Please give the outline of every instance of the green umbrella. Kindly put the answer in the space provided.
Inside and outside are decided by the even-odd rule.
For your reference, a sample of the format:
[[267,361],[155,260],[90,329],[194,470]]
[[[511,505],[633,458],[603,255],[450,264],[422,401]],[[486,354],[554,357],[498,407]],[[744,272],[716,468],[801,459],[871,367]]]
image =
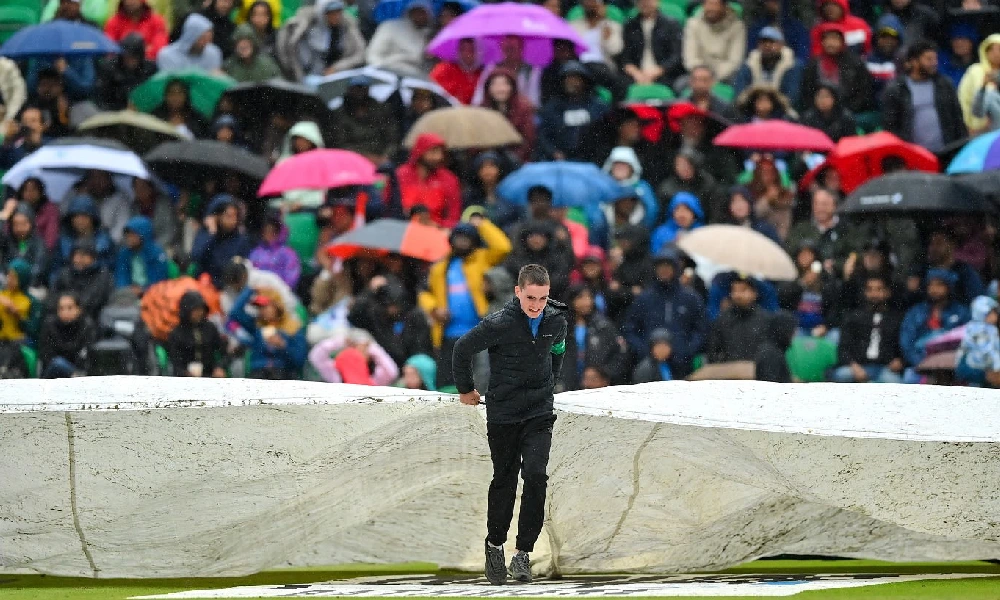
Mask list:
[[184,81],[190,89],[190,100],[193,108],[210,120],[214,113],[215,107],[223,93],[236,85],[236,81],[227,76],[210,74],[204,71],[192,69],[174,71],[160,72],[133,90],[130,96],[130,100],[138,110],[149,113],[163,102],[167,84],[171,81],[178,79]]

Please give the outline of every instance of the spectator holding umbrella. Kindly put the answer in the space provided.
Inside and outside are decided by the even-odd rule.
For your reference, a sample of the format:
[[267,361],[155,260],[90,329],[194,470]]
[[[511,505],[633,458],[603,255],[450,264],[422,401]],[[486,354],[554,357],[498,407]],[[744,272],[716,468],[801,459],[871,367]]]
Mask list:
[[543,106],[539,114],[539,130],[538,153],[541,158],[548,160],[565,160],[574,158],[581,145],[581,138],[589,125],[603,116],[609,109],[605,103],[597,98],[593,90],[593,80],[584,66],[578,62],[574,61],[564,65],[562,71],[563,93],[551,100]]
[[218,72],[222,68],[223,54],[219,47],[212,43],[213,37],[213,22],[201,14],[189,14],[185,20],[181,34],[177,41],[164,47],[156,57],[158,68],[163,71],[174,71],[184,69],[197,69],[209,72]]
[[363,75],[356,75],[349,80],[342,104],[330,117],[330,129],[328,138],[332,147],[354,151],[365,156],[377,165],[382,164],[393,151],[398,141],[398,128],[390,108],[374,99],[369,94],[371,79]]
[[441,61],[430,71],[430,79],[436,82],[452,96],[466,105],[472,102],[483,68],[476,41],[472,38],[466,38],[459,41],[457,61]]
[[168,42],[168,35],[166,23],[162,16],[153,11],[146,0],[121,0],[115,13],[105,24],[104,30],[106,35],[115,42],[121,42],[124,38],[133,33],[138,33],[145,43],[145,59],[154,60],[159,52]]
[[417,137],[407,162],[396,170],[404,210],[408,210],[416,205],[421,204],[427,207],[434,222],[445,228],[453,227],[460,220],[462,209],[461,189],[458,178],[445,166],[446,146],[443,139],[433,133],[424,133]]
[[683,33],[679,24],[674,20],[661,13],[658,0],[637,0],[638,14],[625,23],[622,34],[623,46],[621,57],[624,73],[636,84],[660,83],[666,85],[672,85],[675,79],[683,73],[682,41]]
[[472,104],[481,104],[485,94],[485,82],[494,69],[503,68],[516,75],[519,91],[526,96],[533,106],[541,106],[541,81],[542,69],[526,62],[524,55],[524,40],[518,35],[506,35],[501,42],[502,61],[486,65],[482,72],[473,97]]
[[914,370],[926,356],[926,344],[931,338],[968,322],[971,317],[967,306],[954,300],[954,288],[958,278],[954,273],[944,269],[929,269],[926,275],[927,282],[925,300],[911,307],[903,319],[900,332],[900,347],[908,367],[904,374],[904,383],[918,383],[920,378]]
[[525,141],[515,151],[521,162],[527,162],[533,154],[536,136],[534,108],[525,96],[520,93],[517,86],[517,79],[511,72],[501,68],[495,68],[485,80],[485,92],[482,106],[500,112],[514,127]]
[[226,376],[221,361],[226,355],[226,344],[217,327],[207,319],[209,311],[207,303],[199,292],[190,289],[181,296],[178,308],[179,323],[169,334],[166,345],[167,356],[172,367],[172,375],[179,377],[213,377],[220,378]]
[[87,170],[85,177],[69,194],[84,193],[96,203],[102,226],[107,228],[112,240],[116,244],[121,242],[126,224],[131,213],[129,196],[122,190],[118,189],[110,172],[97,169]]
[[841,334],[838,346],[838,368],[833,372],[832,381],[844,383],[878,382],[883,383],[901,383],[904,363],[900,346],[900,332],[903,316],[891,307],[892,286],[891,281],[882,275],[872,273],[864,279],[864,305],[845,316],[841,326]]
[[129,96],[134,89],[158,72],[156,64],[151,58],[147,58],[146,42],[137,31],[127,34],[119,43],[122,53],[101,58],[97,64],[95,101],[100,108],[108,111],[125,109],[129,103]]
[[38,343],[38,357],[44,367],[41,377],[45,379],[73,377],[77,375],[86,374],[87,350],[97,338],[96,328],[92,319],[84,310],[80,299],[74,292],[64,292],[56,295],[55,314],[49,315],[43,323]]

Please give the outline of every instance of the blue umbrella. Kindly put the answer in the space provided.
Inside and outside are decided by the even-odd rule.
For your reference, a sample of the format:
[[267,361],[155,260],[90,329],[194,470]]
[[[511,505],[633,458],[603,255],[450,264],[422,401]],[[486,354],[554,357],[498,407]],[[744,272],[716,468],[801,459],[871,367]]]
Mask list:
[[100,30],[94,27],[79,23],[58,19],[46,23],[27,27],[17,32],[0,47],[0,54],[9,58],[24,58],[38,56],[75,56],[98,55],[121,52],[119,46],[111,40]]
[[976,137],[967,143],[952,160],[947,169],[947,174],[968,173],[978,173],[1000,168],[1000,131],[994,131]]
[[[375,7],[374,12],[374,16],[377,23],[392,19],[398,18],[402,16],[406,7],[413,1],[411,0],[381,0]],[[460,5],[464,13],[479,5],[476,0],[448,0]],[[439,14],[447,0],[433,0],[432,1],[433,8],[435,14]]]
[[497,191],[499,196],[508,202],[521,206],[526,205],[529,188],[540,186],[548,188],[553,194],[553,205],[559,207],[574,207],[589,208],[627,196],[633,195],[633,191],[620,185],[616,180],[591,163],[565,162],[545,162],[529,164],[513,172],[501,182]]

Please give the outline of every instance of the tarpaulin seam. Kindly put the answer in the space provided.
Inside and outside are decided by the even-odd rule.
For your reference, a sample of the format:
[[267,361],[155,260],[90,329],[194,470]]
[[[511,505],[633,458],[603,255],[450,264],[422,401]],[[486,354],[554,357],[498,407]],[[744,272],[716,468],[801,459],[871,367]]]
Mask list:
[[661,423],[655,423],[647,436],[637,449],[633,457],[632,481],[633,487],[628,499],[627,504],[605,546],[605,552],[612,546],[611,545],[623,526],[635,502],[640,490],[640,481],[639,476],[641,455],[659,430]]
[[94,578],[97,578],[100,571],[96,566],[80,522],[77,499],[76,480],[75,438],[71,416],[69,412],[64,413],[67,430],[70,494],[70,499],[73,524],[81,544],[82,549],[92,571]]

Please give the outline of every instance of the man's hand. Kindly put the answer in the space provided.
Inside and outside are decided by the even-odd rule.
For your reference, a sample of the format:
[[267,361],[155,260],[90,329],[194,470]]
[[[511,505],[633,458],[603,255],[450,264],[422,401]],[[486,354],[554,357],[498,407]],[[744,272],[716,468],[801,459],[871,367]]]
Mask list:
[[444,324],[450,319],[450,314],[447,308],[436,308],[432,310],[431,316],[439,323]]
[[868,377],[867,373],[863,367],[859,363],[853,362],[850,366],[854,380],[859,383],[864,383],[868,381]]
[[459,394],[459,398],[461,403],[466,405],[475,406],[479,404],[481,399],[480,394],[477,390],[473,389],[471,392]]
[[903,371],[904,365],[903,361],[899,358],[894,358],[888,365],[889,370],[895,373],[899,373]]

